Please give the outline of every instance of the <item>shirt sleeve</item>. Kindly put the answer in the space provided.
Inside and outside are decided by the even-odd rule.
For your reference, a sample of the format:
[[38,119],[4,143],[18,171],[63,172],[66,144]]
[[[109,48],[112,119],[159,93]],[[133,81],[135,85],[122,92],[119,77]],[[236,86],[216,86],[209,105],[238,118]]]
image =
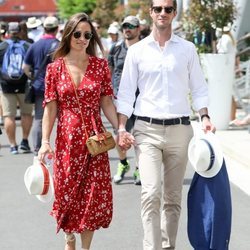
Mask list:
[[56,73],[57,71],[55,67],[54,63],[50,63],[52,64],[48,64],[46,71],[45,82],[45,90],[43,106],[47,105],[45,104],[47,103],[58,99],[57,90],[56,88],[57,84],[57,80]]
[[111,82],[111,76],[110,71],[108,65],[108,63],[106,59],[103,59],[103,80],[101,86],[101,96],[113,96],[113,90]]
[[109,67],[113,68],[114,66],[114,52],[115,44],[113,45],[112,46],[109,52],[108,57],[108,63]]
[[117,112],[125,115],[129,118],[132,114],[134,109],[135,95],[137,89],[139,73],[138,68],[137,57],[135,53],[137,51],[132,48],[133,47],[129,48],[127,53],[124,65],[121,79],[118,93],[117,98]]
[[200,110],[200,109],[208,107],[208,87],[200,64],[199,57],[197,53],[194,45],[192,45],[189,66],[189,84],[191,92],[192,98],[192,102],[193,106],[196,111]]
[[33,64],[33,58],[34,58],[33,54],[33,50],[31,45],[28,49],[26,55],[25,53],[24,63],[28,65],[33,66],[34,62]]

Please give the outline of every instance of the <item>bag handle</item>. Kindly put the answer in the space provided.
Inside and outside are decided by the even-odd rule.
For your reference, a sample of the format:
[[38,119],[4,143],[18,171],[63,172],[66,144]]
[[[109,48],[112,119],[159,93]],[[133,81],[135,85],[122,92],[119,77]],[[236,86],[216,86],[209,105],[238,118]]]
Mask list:
[[[75,94],[77,102],[79,107],[79,111],[81,116],[82,124],[84,128],[85,134],[87,139],[89,138],[86,128],[86,127],[83,117],[81,110],[81,106],[79,100],[79,96],[78,96],[76,88],[74,82],[71,72],[69,68],[66,63],[66,59],[64,57],[65,65],[66,67],[70,76],[72,85],[74,89]],[[91,115],[91,121],[93,116],[94,115]],[[96,124],[95,127],[96,129]]]

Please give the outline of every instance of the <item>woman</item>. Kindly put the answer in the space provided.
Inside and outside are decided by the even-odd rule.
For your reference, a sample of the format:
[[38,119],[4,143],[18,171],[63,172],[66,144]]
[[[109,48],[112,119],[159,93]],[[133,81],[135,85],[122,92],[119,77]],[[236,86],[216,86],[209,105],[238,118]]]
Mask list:
[[89,249],[94,232],[101,227],[107,228],[111,222],[112,214],[112,191],[109,162],[107,153],[100,154],[95,157],[89,155],[85,145],[87,136],[94,135],[93,120],[96,124],[98,132],[102,132],[103,124],[101,118],[100,107],[112,125],[116,128],[118,124],[116,111],[112,101],[113,91],[107,61],[96,57],[96,49],[97,45],[102,48],[99,38],[88,16],[84,13],[79,13],[72,16],[65,27],[60,44],[54,54],[55,61],[48,65],[46,74],[43,125],[42,145],[39,151],[38,158],[42,162],[46,154],[53,152],[50,143],[50,135],[56,118],[58,118],[57,133],[55,145],[54,180],[55,198],[51,214],[57,219],[57,233],[61,228],[65,233],[66,244],[65,249],[70,250],[75,249],[76,240],[73,233],[79,233],[81,237],[82,249]]

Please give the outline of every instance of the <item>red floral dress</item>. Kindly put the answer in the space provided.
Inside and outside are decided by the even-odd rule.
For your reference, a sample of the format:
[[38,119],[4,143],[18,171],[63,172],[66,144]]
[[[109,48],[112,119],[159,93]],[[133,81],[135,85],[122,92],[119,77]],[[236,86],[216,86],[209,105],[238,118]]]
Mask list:
[[[80,233],[86,230],[95,230],[101,227],[107,228],[111,222],[113,210],[111,177],[109,161],[107,153],[100,154],[95,157],[91,157],[88,153],[85,145],[86,137],[82,123],[79,107],[69,73],[62,58],[60,58],[48,65],[46,73],[45,96],[45,104],[53,100],[57,100],[58,112],[57,134],[55,145],[54,181],[55,197],[51,214],[57,219],[57,233],[61,228],[66,232],[70,233],[75,232]],[[86,129],[89,135],[93,135],[93,127],[91,121],[91,114],[95,119],[98,131],[102,132],[102,122],[100,112],[100,97],[104,95],[112,97],[113,93],[108,65],[106,60],[90,56],[85,75],[77,90]]]

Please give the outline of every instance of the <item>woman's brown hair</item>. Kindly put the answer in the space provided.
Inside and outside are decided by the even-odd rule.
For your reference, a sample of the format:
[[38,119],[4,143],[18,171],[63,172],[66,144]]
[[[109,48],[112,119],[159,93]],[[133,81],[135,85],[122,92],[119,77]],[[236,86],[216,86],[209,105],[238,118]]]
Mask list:
[[104,50],[102,44],[96,31],[88,15],[84,13],[78,13],[71,16],[71,17],[66,24],[63,32],[61,41],[58,47],[54,53],[53,55],[53,59],[57,59],[57,58],[66,56],[69,53],[70,49],[70,43],[72,35],[75,30],[77,26],[80,22],[88,22],[91,28],[91,31],[93,35],[86,50],[86,51],[89,55],[96,56],[97,45],[99,46],[103,54]]

